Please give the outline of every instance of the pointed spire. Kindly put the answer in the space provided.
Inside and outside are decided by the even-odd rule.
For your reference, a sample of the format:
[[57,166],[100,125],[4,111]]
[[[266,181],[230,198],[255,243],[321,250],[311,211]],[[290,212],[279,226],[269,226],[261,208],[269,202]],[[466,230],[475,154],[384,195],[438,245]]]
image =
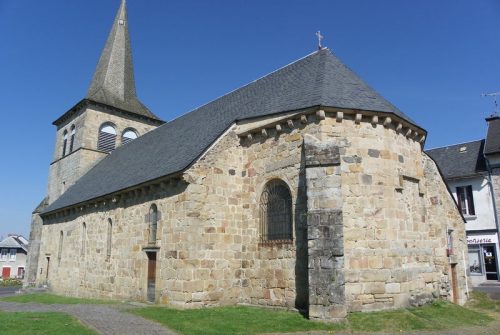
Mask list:
[[150,112],[137,98],[135,84],[130,40],[128,30],[128,23],[127,16],[126,1],[122,0],[106,43],[101,55],[89,89],[86,98],[98,102],[131,112],[151,118],[158,119],[155,115]]

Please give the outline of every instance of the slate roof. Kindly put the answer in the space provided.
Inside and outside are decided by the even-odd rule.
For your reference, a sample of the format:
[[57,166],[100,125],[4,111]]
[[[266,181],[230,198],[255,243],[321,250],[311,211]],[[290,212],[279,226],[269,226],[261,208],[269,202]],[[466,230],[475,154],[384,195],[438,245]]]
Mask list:
[[415,122],[386,100],[366,84],[327,49],[321,49],[295,62],[163,125],[114,151],[83,176],[58,199],[42,212],[47,213],[96,198],[152,180],[179,172],[185,169],[194,161],[235,121],[270,115],[317,106],[337,107],[381,112],[396,115],[415,125]]
[[488,121],[488,130],[486,140],[484,153],[487,155],[498,153],[500,153],[500,116],[494,116],[490,117],[485,120]]
[[122,0],[120,7],[116,16],[110,33],[100,58],[89,89],[86,98],[90,100],[108,105],[154,119],[158,120],[160,119],[138,100],[136,93],[130,40],[128,30],[128,21],[125,1]]
[[483,151],[485,140],[481,140],[458,144],[427,150],[426,152],[436,163],[439,167],[445,179],[449,179],[469,177],[487,172]]
[[3,248],[22,249],[27,252],[27,245],[23,243],[21,239],[20,239],[16,236],[8,236],[8,237],[1,241],[0,244],[0,248]]

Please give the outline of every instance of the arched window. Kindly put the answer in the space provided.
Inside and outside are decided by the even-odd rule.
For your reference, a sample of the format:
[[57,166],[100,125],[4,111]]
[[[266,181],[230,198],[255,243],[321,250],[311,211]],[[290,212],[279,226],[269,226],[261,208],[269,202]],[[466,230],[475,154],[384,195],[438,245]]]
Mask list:
[[154,203],[150,208],[149,213],[149,243],[151,244],[155,244],[156,242],[157,237],[158,217],[158,212],[157,207]]
[[111,256],[112,240],[112,220],[110,219],[108,219],[107,236],[107,251],[106,256],[107,260],[109,260]]
[[100,127],[98,139],[98,150],[104,151],[109,153],[115,149],[116,135],[116,131],[113,125],[109,123],[105,123]]
[[122,144],[126,144],[135,139],[138,137],[137,133],[134,128],[129,128],[125,130],[122,135]]
[[292,206],[292,199],[290,191],[286,183],[280,180],[276,179],[268,182],[265,186],[260,199],[260,222],[261,240],[262,242],[271,241],[290,241],[293,239]]
[[66,149],[67,145],[68,133],[66,129],[63,134],[63,138],[62,153],[62,157],[65,157],[66,155]]
[[63,240],[63,231],[60,231],[59,243],[58,252],[58,262],[60,263],[62,256]]
[[86,247],[87,233],[87,227],[85,221],[82,225],[82,240],[81,255],[84,256],[86,251]]
[[69,151],[70,153],[73,152],[75,136],[75,127],[76,126],[72,125],[70,135],[70,142]]

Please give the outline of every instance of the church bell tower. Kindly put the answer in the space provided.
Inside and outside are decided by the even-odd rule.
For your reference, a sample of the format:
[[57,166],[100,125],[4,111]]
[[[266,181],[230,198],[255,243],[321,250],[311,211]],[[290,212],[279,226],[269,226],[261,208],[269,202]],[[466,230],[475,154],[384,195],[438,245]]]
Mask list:
[[57,129],[54,152],[49,172],[47,195],[33,213],[30,237],[30,252],[28,257],[27,274],[28,282],[33,281],[38,269],[39,248],[42,220],[39,214],[49,205],[58,198],[82,176],[97,163],[102,159],[113,152],[118,146],[125,145],[129,142],[164,123],[137,99],[135,84],[130,40],[129,36],[126,1],[122,0],[113,23],[112,28],[99,60],[88,91],[84,98],[53,122]]

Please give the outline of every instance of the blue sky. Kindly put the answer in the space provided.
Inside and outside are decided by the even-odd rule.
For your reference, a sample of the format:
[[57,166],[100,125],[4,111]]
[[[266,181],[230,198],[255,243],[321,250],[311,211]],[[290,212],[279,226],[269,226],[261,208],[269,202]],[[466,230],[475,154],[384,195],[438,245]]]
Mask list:
[[[484,118],[493,112],[493,99],[481,97],[481,92],[500,92],[500,0],[468,1],[464,0],[420,1],[378,0],[333,1],[255,0],[199,1],[127,0],[138,96],[152,111],[165,120],[169,120],[310,53],[317,48],[315,33],[319,29],[325,37],[323,44],[328,47],[345,63],[380,93],[429,132],[426,148],[484,138],[486,127]],[[32,211],[44,196],[56,129],[51,123],[84,97],[119,4],[119,0],[0,0],[0,90],[3,140],[0,144],[2,156],[0,167],[0,236],[15,232],[28,235]]]

